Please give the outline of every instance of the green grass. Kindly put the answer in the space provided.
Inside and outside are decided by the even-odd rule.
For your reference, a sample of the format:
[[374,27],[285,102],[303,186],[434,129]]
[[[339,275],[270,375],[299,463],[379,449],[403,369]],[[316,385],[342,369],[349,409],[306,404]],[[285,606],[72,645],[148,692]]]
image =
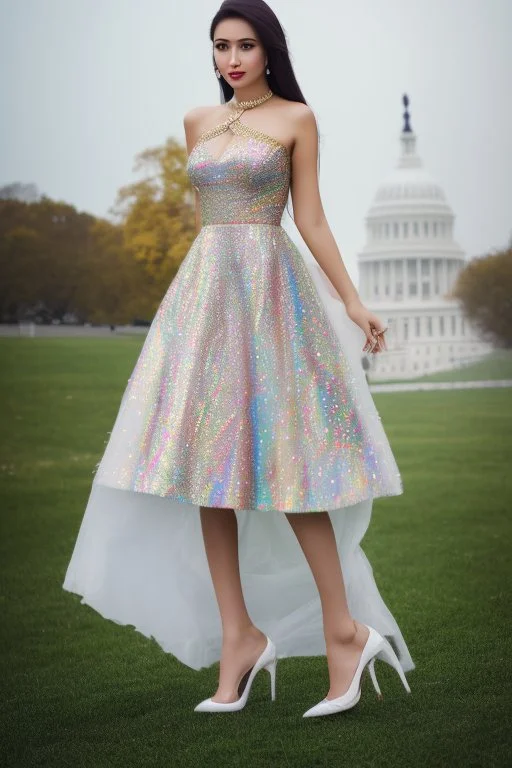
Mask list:
[[374,381],[370,379],[370,383],[380,384],[381,383],[392,383],[405,381],[416,382],[441,382],[464,381],[474,381],[508,379],[512,379],[512,350],[499,349],[493,351],[483,359],[479,361],[457,369],[425,375],[412,379],[390,379]]
[[511,556],[510,536],[512,389],[381,394],[374,397],[403,475],[405,494],[375,501],[372,524],[363,543],[383,596],[400,625],[418,668],[407,675],[413,692],[408,697],[395,673],[385,664],[378,669],[384,701],[378,701],[365,675],[361,701],[354,709],[339,716],[306,720],[301,715],[327,691],[327,671],[324,657],[284,659],[278,663],[276,702],[270,703],[267,677],[257,677],[245,710],[227,715],[197,715],[192,708],[215,689],[217,665],[197,672],[186,667],[139,633],[106,620],[61,587],[90,489],[93,467],[99,459],[142,341],[138,339],[2,339],[0,393],[4,407],[0,456],[2,480],[1,597],[3,764],[7,766],[92,767],[164,766],[186,768],[209,766],[263,768],[462,766],[506,766],[511,743],[506,709],[510,680],[510,594],[506,588]]

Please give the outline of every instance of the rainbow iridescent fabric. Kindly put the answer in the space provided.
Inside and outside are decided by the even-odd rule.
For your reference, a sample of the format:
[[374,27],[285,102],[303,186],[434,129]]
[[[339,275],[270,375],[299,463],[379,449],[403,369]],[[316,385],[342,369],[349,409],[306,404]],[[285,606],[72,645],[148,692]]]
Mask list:
[[190,153],[188,165],[189,178],[200,194],[202,227],[160,305],[125,392],[117,420],[95,478],[96,483],[206,506],[261,510],[298,511],[333,510],[373,497],[401,493],[399,475],[390,450],[378,451],[359,403],[356,381],[301,254],[280,223],[289,192],[291,162],[286,146],[236,120],[228,126],[232,135],[220,154],[213,130],[203,136]]

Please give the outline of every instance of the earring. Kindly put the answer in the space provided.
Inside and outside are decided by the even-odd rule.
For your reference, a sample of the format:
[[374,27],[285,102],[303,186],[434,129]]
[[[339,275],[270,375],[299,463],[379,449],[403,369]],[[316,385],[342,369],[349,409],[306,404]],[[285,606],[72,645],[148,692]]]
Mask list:
[[218,79],[222,78],[221,77],[221,74],[219,70],[217,69],[215,69],[215,72]]
[[268,75],[270,74],[270,70],[267,66],[266,73]]

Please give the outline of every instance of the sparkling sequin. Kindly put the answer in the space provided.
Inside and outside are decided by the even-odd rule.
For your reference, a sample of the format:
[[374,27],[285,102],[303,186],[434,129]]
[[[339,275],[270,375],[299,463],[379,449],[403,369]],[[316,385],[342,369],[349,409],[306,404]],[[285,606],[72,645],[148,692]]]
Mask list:
[[[126,389],[118,417],[95,481],[109,486],[163,496],[207,506],[262,510],[297,511],[329,510],[351,505],[367,498],[398,493],[396,464],[390,451],[379,450],[372,439],[369,417],[359,406],[356,381],[300,252],[280,224],[289,191],[291,165],[288,149],[277,140],[234,119],[204,133],[188,157],[188,177],[200,193],[202,227],[160,305]],[[211,140],[225,131],[232,131],[231,141],[220,152]]]

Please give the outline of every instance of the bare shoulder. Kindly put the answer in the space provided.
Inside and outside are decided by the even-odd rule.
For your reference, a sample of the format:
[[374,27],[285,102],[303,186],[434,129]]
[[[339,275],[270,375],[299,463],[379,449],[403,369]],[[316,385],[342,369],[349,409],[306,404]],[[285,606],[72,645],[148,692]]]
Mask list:
[[187,148],[190,153],[200,137],[211,125],[215,120],[214,116],[218,111],[218,106],[199,106],[189,110],[184,114],[183,123]]
[[183,118],[183,122],[186,127],[194,128],[199,124],[204,121],[207,116],[217,110],[218,106],[199,106],[191,109],[186,112]]
[[188,147],[191,148],[202,134],[217,124],[225,118],[226,106],[222,105],[196,107],[186,112],[183,119],[183,123]]
[[309,105],[299,101],[294,101],[278,97],[276,104],[276,108],[282,110],[283,115],[289,115],[290,119],[297,120],[307,119],[309,116],[314,118],[314,114]]
[[288,131],[295,139],[300,135],[309,134],[307,133],[315,134],[317,130],[317,124],[315,115],[310,106],[302,102],[288,100],[280,98],[276,106],[279,111],[283,121],[288,125]]
[[[259,121],[255,119],[254,126],[272,136],[287,147],[290,152],[292,152],[300,133],[299,125],[304,114],[312,113],[309,107],[302,102],[286,99],[276,94],[273,97],[263,108],[261,113],[262,117]],[[247,122],[253,117],[250,115]]]
[[216,117],[216,116],[225,112],[225,106],[222,104],[216,104],[212,106],[202,107],[194,107],[188,110],[183,117],[183,124],[191,126],[197,125]]
[[314,113],[310,106],[301,102],[292,102],[293,110],[290,115],[298,129],[302,131],[316,131],[316,118]]

